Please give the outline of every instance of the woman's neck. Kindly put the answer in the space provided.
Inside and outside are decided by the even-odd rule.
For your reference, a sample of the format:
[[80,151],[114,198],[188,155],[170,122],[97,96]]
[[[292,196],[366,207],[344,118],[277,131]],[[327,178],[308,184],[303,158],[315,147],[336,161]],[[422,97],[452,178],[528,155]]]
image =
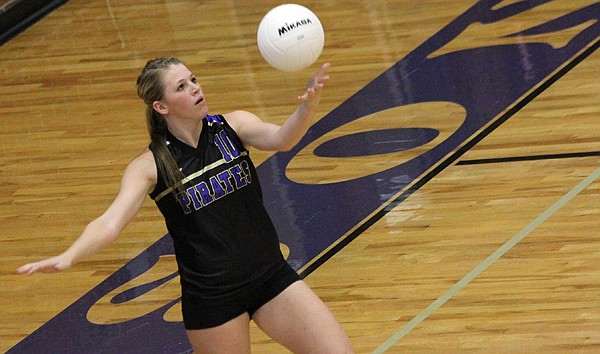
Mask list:
[[198,144],[199,137],[202,130],[202,119],[191,120],[185,121],[173,119],[167,119],[167,127],[171,134],[181,141],[192,147],[196,148]]

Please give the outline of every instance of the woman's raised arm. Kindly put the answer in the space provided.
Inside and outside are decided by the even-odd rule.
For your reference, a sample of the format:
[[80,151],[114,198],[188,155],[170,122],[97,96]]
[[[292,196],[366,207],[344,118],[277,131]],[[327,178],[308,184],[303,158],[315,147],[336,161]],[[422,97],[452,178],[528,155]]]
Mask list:
[[319,103],[321,94],[325,83],[330,78],[327,74],[331,64],[327,63],[320,67],[310,79],[303,94],[297,97],[298,102],[300,103],[296,110],[291,114],[281,126],[262,121],[259,117],[249,112],[243,111],[236,111],[226,114],[225,117],[229,123],[235,130],[244,143],[260,150],[277,151],[285,151],[289,150],[296,145],[305,134],[310,126],[316,110]]

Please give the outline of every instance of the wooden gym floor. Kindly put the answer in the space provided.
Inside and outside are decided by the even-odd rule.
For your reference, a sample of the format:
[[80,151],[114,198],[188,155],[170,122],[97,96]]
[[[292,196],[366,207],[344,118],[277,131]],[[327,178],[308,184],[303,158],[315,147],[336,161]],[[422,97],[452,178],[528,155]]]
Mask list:
[[[331,76],[309,138],[289,154],[269,154],[253,150],[268,204],[282,197],[289,207],[273,211],[288,258],[341,321],[358,353],[439,352],[583,353],[600,352],[600,55],[595,51],[600,37],[600,3],[591,0],[519,1],[436,0],[417,2],[396,0],[303,1],[320,17],[327,36],[320,62],[332,62]],[[213,1],[71,0],[0,48],[0,223],[0,351],[19,353],[189,352],[178,314],[178,280],[171,252],[163,250],[159,262],[143,262],[167,232],[151,199],[114,244],[63,274],[16,276],[15,269],[24,263],[60,253],[78,236],[85,224],[103,212],[115,195],[124,166],[148,144],[141,101],[135,96],[135,80],[146,60],[159,56],[180,56],[200,79],[213,114],[242,108],[279,123],[295,108],[295,99],[315,67],[295,73],[276,72],[261,59],[254,36],[261,17],[278,1]],[[285,352],[252,326],[252,349],[257,353]],[[110,300],[130,289],[138,291],[123,302]],[[158,280],[151,290],[139,290]]]

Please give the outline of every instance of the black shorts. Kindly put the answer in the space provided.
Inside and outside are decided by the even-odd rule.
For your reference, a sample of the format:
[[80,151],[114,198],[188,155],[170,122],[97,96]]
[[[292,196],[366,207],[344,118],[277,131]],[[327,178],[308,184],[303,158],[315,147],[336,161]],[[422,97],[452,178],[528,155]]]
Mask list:
[[182,301],[182,310],[184,326],[188,330],[195,330],[215,327],[225,323],[247,312],[251,318],[258,309],[281,293],[292,284],[301,279],[296,271],[284,261],[283,266],[272,276],[248,291],[240,294],[234,298],[219,302],[210,306],[188,303],[192,301]]

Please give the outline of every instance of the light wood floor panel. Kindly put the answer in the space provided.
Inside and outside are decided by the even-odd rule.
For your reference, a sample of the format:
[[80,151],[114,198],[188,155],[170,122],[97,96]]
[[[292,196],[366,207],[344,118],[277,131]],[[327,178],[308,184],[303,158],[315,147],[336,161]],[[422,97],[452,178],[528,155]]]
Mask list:
[[[114,244],[65,273],[24,277],[13,274],[22,263],[59,253],[69,245],[89,221],[103,212],[116,194],[123,168],[147,143],[142,104],[135,95],[135,79],[146,60],[161,55],[181,56],[198,75],[213,113],[240,108],[250,110],[276,123],[295,108],[294,100],[312,70],[284,74],[267,67],[255,46],[255,31],[261,17],[276,1],[212,1],[72,0],[0,48],[0,225],[3,230],[0,242],[0,349],[3,353],[51,319],[167,232],[153,202],[147,199],[138,217]],[[338,317],[359,353],[370,353],[600,165],[599,156],[450,166],[306,278]],[[397,343],[388,352],[596,352],[600,350],[600,186],[597,180]],[[326,29],[326,43],[322,58],[332,62],[331,78],[316,117],[321,118],[473,5],[473,0],[411,2],[398,0],[352,1],[304,1],[318,14]],[[598,81],[600,55],[595,52],[458,160],[467,160],[600,151],[600,87]],[[253,348],[256,353],[280,353],[284,351],[252,326]],[[254,161],[258,165],[271,155],[253,150]],[[453,46],[481,45],[467,36]],[[537,23],[536,16],[526,15],[521,20]],[[577,1],[567,7],[593,2]]]

